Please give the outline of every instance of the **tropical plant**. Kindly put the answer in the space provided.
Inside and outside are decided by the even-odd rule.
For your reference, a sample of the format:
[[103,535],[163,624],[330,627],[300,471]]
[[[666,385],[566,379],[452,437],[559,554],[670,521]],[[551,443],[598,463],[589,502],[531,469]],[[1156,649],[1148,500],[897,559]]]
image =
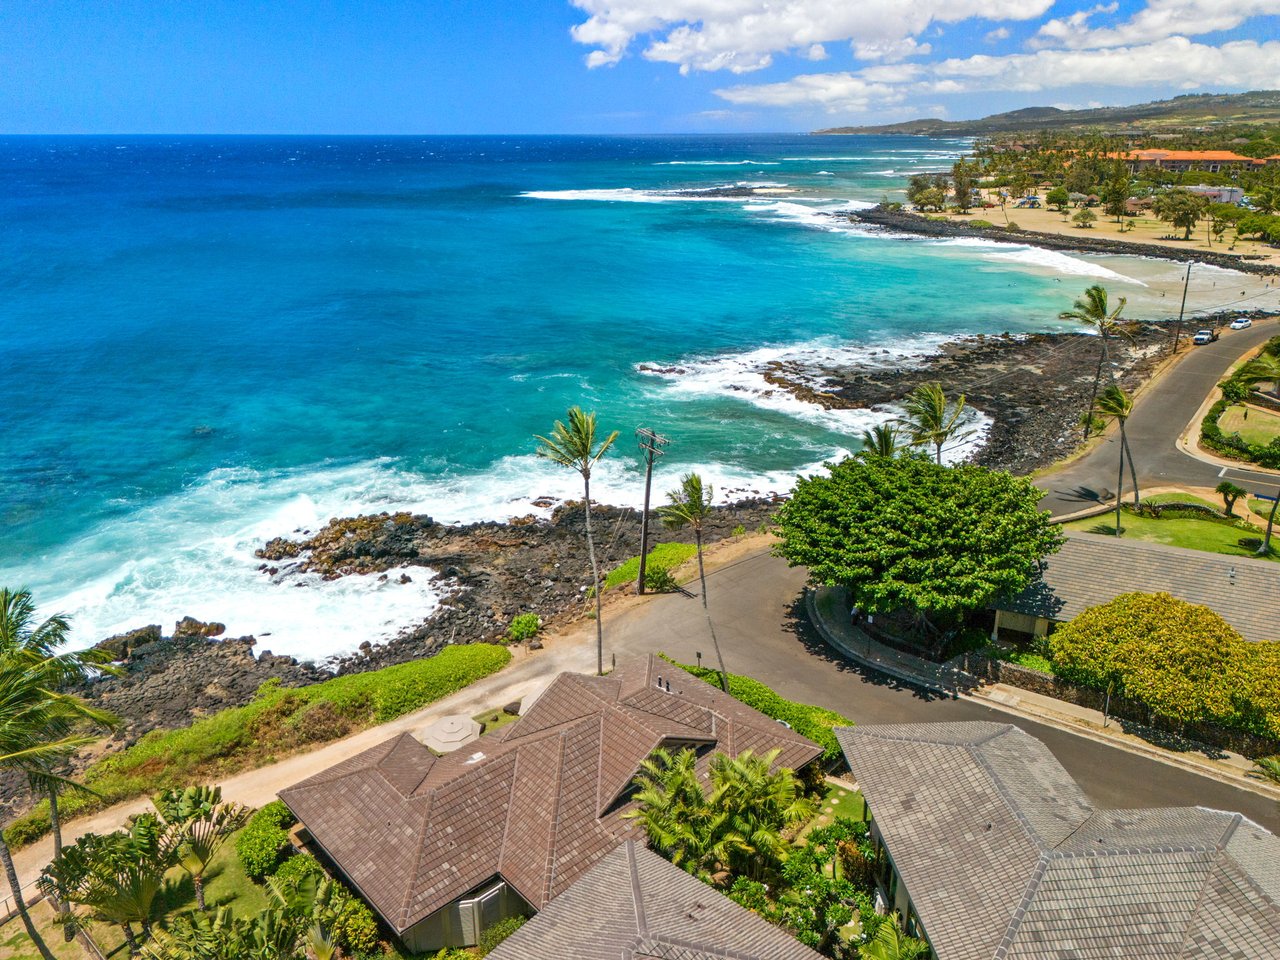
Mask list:
[[1263,352],[1249,361],[1236,372],[1232,379],[1248,385],[1255,385],[1262,382],[1270,382],[1273,386],[1273,392],[1280,397],[1280,358],[1268,352]]
[[282,801],[277,800],[267,804],[250,817],[245,828],[236,839],[236,854],[250,879],[259,880],[273,873],[280,864],[289,842],[286,827],[294,822],[293,815]]
[[605,454],[619,435],[615,430],[598,443],[596,442],[596,413],[585,413],[580,407],[574,406],[567,411],[566,421],[556,421],[549,436],[536,435],[539,444],[538,455],[579,473],[583,482],[586,539],[592,576],[592,589],[595,599],[595,623],[597,638],[598,675],[604,674],[602,608],[599,571],[596,556],[591,524],[591,507],[590,480],[593,468]]
[[948,469],[922,458],[871,458],[828,465],[828,475],[799,478],[791,498],[777,513],[781,540],[775,551],[793,566],[807,567],[811,583],[848,588],[852,604],[869,613],[881,614],[904,610],[919,614],[923,626],[954,626],[969,612],[987,607],[997,596],[1015,594],[1029,585],[1037,563],[1062,545],[1062,534],[1036,506],[1042,493],[1024,479],[969,464]]
[[1134,510],[1139,509],[1140,497],[1136,472],[1127,439],[1126,423],[1133,411],[1133,402],[1127,393],[1116,384],[1111,384],[1103,392],[1098,402],[1098,411],[1105,419],[1113,419],[1117,421],[1120,435],[1119,456],[1119,470],[1116,494],[1116,536],[1121,536],[1121,506],[1124,468],[1127,456],[1133,485]]
[[1099,355],[1085,422],[1085,440],[1090,435],[1101,377],[1104,366],[1109,360],[1109,337],[1124,335],[1118,321],[1127,301],[1122,296],[1113,312],[1109,310],[1108,293],[1101,285],[1095,284],[1086,289],[1083,298],[1075,300],[1071,310],[1060,312],[1059,319],[1082,323],[1097,331],[1100,338]]
[[509,626],[507,636],[512,643],[519,643],[532,638],[536,636],[542,626],[541,618],[535,613],[525,613],[514,616]]
[[1222,496],[1224,504],[1224,511],[1227,516],[1234,516],[1234,507],[1239,498],[1247,494],[1246,490],[1228,480],[1224,480],[1216,486],[1215,491]]
[[1258,776],[1276,783],[1280,783],[1280,757],[1269,757],[1265,758],[1261,758],[1255,761],[1255,772]]
[[41,890],[58,901],[85,906],[96,920],[121,926],[132,955],[138,953],[139,941],[132,927],[137,923],[143,942],[149,936],[159,894],[165,886],[165,871],[174,864],[176,847],[173,836],[153,814],[142,814],[133,818],[128,829],[105,835],[86,834],[64,850],[62,857],[46,868],[39,881]]
[[[64,685],[94,668],[98,661],[92,656],[57,651],[66,628],[66,618],[55,617],[33,626],[34,610],[28,591],[0,590],[0,770],[24,773],[33,786],[45,786],[56,804],[57,788],[73,783],[56,771],[75,750],[98,739],[89,729],[114,725],[115,717],[88,705],[83,699],[63,691]],[[53,958],[30,917],[7,842],[0,833],[0,858],[18,914],[42,959]],[[60,830],[54,852],[55,863],[61,852]]]
[[929,950],[925,943],[909,936],[901,930],[899,915],[895,912],[889,916],[887,922],[878,926],[872,939],[860,947],[858,957],[862,960],[912,960],[929,956]]
[[659,507],[657,511],[664,525],[671,529],[691,528],[694,533],[700,583],[702,605],[710,637],[720,670],[722,690],[728,692],[728,679],[722,654],[709,610],[704,564],[703,535],[706,522],[714,515],[712,485],[704,484],[700,474],[690,473],[683,476],[679,487],[668,492],[666,505]]
[[936,463],[941,464],[943,447],[948,441],[965,439],[975,432],[961,429],[966,409],[965,398],[963,394],[953,401],[948,400],[939,383],[931,382],[916,387],[903,401],[904,415],[896,422],[905,427],[913,445],[933,445]]
[[516,916],[503,919],[486,928],[481,934],[477,948],[480,956],[485,956],[494,950],[524,925],[528,918],[521,916]]
[[1078,211],[1072,218],[1073,222],[1080,228],[1091,228],[1093,224],[1097,219],[1097,215],[1091,210],[1086,208]]
[[860,456],[870,456],[893,457],[898,455],[901,449],[899,441],[900,436],[897,427],[890,422],[877,425],[869,430],[864,430],[861,436],[862,449],[858,452]]
[[193,786],[182,789],[165,790],[153,798],[153,804],[165,826],[173,833],[178,865],[191,876],[199,910],[205,910],[204,875],[210,863],[231,835],[243,827],[249,816],[248,810],[237,804],[223,802],[220,786]]

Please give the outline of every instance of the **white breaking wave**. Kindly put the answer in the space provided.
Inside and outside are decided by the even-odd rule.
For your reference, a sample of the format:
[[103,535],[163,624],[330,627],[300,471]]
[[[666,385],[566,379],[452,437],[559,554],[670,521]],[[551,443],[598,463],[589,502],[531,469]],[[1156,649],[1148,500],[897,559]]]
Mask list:
[[772,166],[779,165],[779,161],[769,161],[747,160],[708,160],[686,161],[670,161],[658,162],[653,165],[661,166]]
[[978,238],[954,238],[931,243],[936,247],[958,247],[976,250],[983,259],[1033,267],[1064,275],[1094,277],[1116,280],[1141,286],[1148,285],[1142,281],[1117,272],[1099,263],[1047,249],[1017,244],[1009,244]]

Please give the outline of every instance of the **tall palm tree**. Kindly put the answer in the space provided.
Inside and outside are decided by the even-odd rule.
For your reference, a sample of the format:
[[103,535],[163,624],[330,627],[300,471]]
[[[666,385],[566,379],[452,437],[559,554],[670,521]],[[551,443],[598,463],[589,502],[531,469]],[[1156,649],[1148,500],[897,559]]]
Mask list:
[[538,455],[560,465],[576,470],[583,480],[586,535],[595,601],[598,665],[598,674],[603,675],[603,642],[601,585],[592,532],[590,484],[592,469],[612,445],[619,433],[615,430],[597,444],[596,439],[596,416],[594,412],[587,414],[577,405],[567,411],[566,421],[556,421],[549,437],[536,434],[535,439],[539,441]]
[[[114,720],[109,714],[96,710],[79,698],[58,690],[65,677],[67,668],[61,655],[46,658],[33,651],[10,646],[0,652],[0,768],[67,782],[53,771],[77,749],[96,740],[96,735],[78,729],[81,724],[108,725]],[[0,831],[0,858],[13,899],[25,927],[42,958],[52,960],[52,956],[31,920],[10,851]]]
[[913,445],[933,445],[936,462],[940,465],[943,446],[949,441],[963,439],[974,434],[973,430],[961,431],[961,423],[966,411],[965,396],[961,395],[954,401],[948,400],[939,382],[930,382],[916,387],[904,400],[904,415],[896,422],[905,427]]
[[664,525],[674,530],[688,526],[694,531],[701,591],[701,602],[720,672],[720,682],[723,690],[728,693],[727,673],[712,620],[709,612],[703,555],[703,533],[705,524],[713,514],[713,487],[709,484],[705,485],[699,474],[690,472],[682,478],[680,487],[667,493],[668,505],[659,507],[657,511]]
[[783,830],[810,818],[815,811],[813,803],[805,796],[802,786],[791,770],[771,768],[779,753],[777,749],[761,755],[746,750],[736,756],[718,754],[711,759],[710,772],[713,790],[709,801],[713,808],[723,808],[729,815],[726,834],[735,840],[729,851],[735,870],[758,880],[765,871],[780,864],[785,858],[787,845],[782,836]]
[[900,449],[899,438],[899,432],[893,423],[882,423],[869,430],[864,430],[861,436],[862,447],[860,454],[864,456],[876,456],[888,458],[896,457]]
[[194,786],[183,789],[172,788],[155,795],[152,802],[165,826],[173,832],[178,865],[191,876],[199,910],[205,910],[204,875],[213,858],[233,833],[243,827],[248,818],[248,810],[236,803],[223,803],[221,789],[217,786]]
[[1122,296],[1114,310],[1110,310],[1107,291],[1102,285],[1095,284],[1086,289],[1083,298],[1075,300],[1072,310],[1061,311],[1059,319],[1081,323],[1097,331],[1100,337],[1099,356],[1088,409],[1085,421],[1085,440],[1090,434],[1103,367],[1109,360],[1109,337],[1126,335],[1118,321],[1127,301]]
[[1132,413],[1133,405],[1132,400],[1126,392],[1117,385],[1112,384],[1103,391],[1098,403],[1098,410],[1106,419],[1114,419],[1118,422],[1120,434],[1120,451],[1118,481],[1116,496],[1116,537],[1121,535],[1121,506],[1124,469],[1126,456],[1128,456],[1134,489],[1135,510],[1139,503],[1139,493],[1137,485],[1136,473],[1127,441],[1126,422]]

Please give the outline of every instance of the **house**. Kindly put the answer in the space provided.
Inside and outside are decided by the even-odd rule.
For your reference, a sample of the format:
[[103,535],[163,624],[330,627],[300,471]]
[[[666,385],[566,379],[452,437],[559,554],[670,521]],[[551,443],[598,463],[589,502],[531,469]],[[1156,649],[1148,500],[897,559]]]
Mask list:
[[1248,641],[1280,640],[1280,572],[1274,564],[1238,557],[1138,541],[1069,533],[1060,551],[1042,560],[1039,577],[1022,592],[997,604],[993,636],[1010,633],[1040,637],[1046,635],[1055,623],[1068,621],[1086,609],[1105,603],[1127,592],[1168,593],[1184,601],[1209,607],[1229,622]]
[[1130,174],[1151,167],[1176,172],[1195,170],[1216,173],[1226,170],[1261,167],[1267,165],[1267,160],[1257,159],[1223,150],[1194,151],[1186,150],[1142,149],[1113,155],[1127,163]]
[[1091,960],[1244,958],[1270,960],[1280,959],[1280,838],[1239,814],[1194,807],[1105,811],[1096,807],[1042,743],[1013,725],[987,722],[956,722],[841,728],[836,733],[873,817],[872,834],[882,853],[881,895],[931,947],[937,960]]
[[624,663],[607,677],[560,673],[520,719],[452,753],[437,756],[407,732],[280,792],[280,798],[302,823],[316,852],[354,887],[411,951],[476,944],[481,931],[501,918],[538,912],[638,830],[621,816],[632,807],[632,783],[644,760],[659,748],[694,748],[704,773],[713,753],[780,750],[775,765],[799,771],[822,755],[821,747],[675,666],[653,656]]
[[820,955],[781,930],[630,839],[614,849],[489,955],[489,960],[605,960],[667,958],[674,960],[820,960]]

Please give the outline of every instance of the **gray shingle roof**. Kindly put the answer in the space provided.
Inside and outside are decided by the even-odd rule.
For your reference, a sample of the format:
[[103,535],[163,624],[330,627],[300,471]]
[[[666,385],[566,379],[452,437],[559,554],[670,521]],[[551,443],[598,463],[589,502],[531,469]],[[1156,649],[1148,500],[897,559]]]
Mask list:
[[1069,534],[1060,552],[1045,559],[1042,577],[1017,596],[997,604],[1003,609],[1064,622],[1088,608],[1107,602],[1124,593],[1137,592],[1150,593],[1165,592],[1192,603],[1208,606],[1234,626],[1247,641],[1280,640],[1280,564],[1246,557],[1236,557],[1157,544],[1084,534]]
[[711,744],[724,753],[779,748],[776,765],[798,770],[821,755],[821,747],[682,670],[651,656],[628,661],[606,678],[561,673],[519,720],[453,753],[438,758],[410,735],[405,733],[280,792],[280,796],[319,845],[394,930],[401,932],[498,874],[531,905],[539,909],[628,836],[629,824],[621,819],[623,793],[643,759],[663,744]]
[[603,857],[594,867],[489,955],[490,960],[819,960],[820,955],[715,890],[630,840]]
[[1143,810],[1097,810],[1043,744],[1013,725],[980,722],[869,726],[835,731],[926,933],[940,960],[1200,960],[1210,958],[1280,959],[1280,839],[1238,814],[1193,807]]

